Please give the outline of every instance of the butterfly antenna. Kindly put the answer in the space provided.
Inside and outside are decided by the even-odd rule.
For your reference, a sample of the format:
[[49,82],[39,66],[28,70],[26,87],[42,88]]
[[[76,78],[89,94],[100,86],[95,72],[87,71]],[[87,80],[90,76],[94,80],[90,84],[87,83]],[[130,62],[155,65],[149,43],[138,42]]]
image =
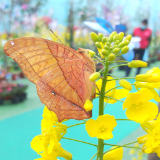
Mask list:
[[50,29],[50,30],[56,37],[60,42],[64,45],[62,42],[54,32]]

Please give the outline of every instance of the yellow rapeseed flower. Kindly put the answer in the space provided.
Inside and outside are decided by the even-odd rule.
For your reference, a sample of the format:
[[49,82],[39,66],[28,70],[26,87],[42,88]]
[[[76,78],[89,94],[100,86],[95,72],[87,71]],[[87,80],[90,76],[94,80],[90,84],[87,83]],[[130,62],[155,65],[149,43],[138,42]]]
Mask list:
[[88,133],[90,137],[96,137],[101,139],[105,139],[105,140],[113,138],[113,136],[112,132],[114,127],[116,127],[117,124],[115,119],[114,116],[113,116],[106,114],[107,115],[102,115],[97,118],[97,120],[91,119],[89,119],[86,123],[86,130]]
[[[41,122],[41,124],[42,134],[35,137],[33,139],[31,142],[31,148],[43,157],[38,160],[46,160],[55,159],[57,160],[57,156],[65,157],[65,156],[69,154],[71,155],[70,153],[66,151],[64,156],[62,153],[64,153],[61,151],[65,151],[61,146],[59,142],[64,134],[67,132],[67,126],[64,124],[58,122],[58,119],[55,113],[51,111],[49,111],[47,107],[45,107],[43,113],[43,118]],[[69,160],[72,158],[68,158],[68,160]],[[51,155],[55,154],[54,155],[54,156]]]
[[149,153],[147,154],[153,153],[157,153],[158,157],[160,157],[160,114],[159,114],[156,120],[148,121],[140,125],[142,126],[142,127],[148,134],[138,138],[138,143],[144,143],[144,145],[142,147],[142,151],[145,153]]
[[45,135],[39,135],[33,138],[33,140],[31,142],[31,148],[38,153],[39,153],[46,150],[49,152],[47,153],[51,153],[53,149],[58,148],[59,148],[60,144],[58,141],[57,133],[56,132],[54,128],[53,130],[49,132],[44,134]]
[[123,156],[123,148],[121,147],[117,148],[113,147],[110,149],[114,149],[110,151],[105,154],[104,153],[103,160],[122,160]]
[[[111,99],[113,98],[117,99],[121,99],[127,96],[129,92],[129,90],[125,89],[114,89],[110,91],[108,93],[107,91],[115,87],[116,85],[116,81],[114,80],[110,80],[113,79],[112,77],[108,76],[107,79],[112,81],[108,81],[105,88],[105,93],[106,91],[107,93],[105,95],[106,96],[108,96],[104,98],[105,103],[107,100],[109,104],[110,103],[112,104],[117,102],[117,100]],[[102,83],[102,79],[101,79],[97,81],[96,80],[96,84],[98,89],[97,88],[96,93],[99,93],[100,89],[101,91]],[[108,97],[112,97],[110,98],[106,98]]]
[[127,97],[124,103],[123,104],[123,109],[127,108],[126,113],[126,115],[129,119],[139,123],[142,123],[148,120],[152,120],[157,116],[158,112],[158,108],[156,104],[152,102],[148,102],[154,97],[154,95],[151,91],[147,89],[143,89],[138,92],[134,93],[130,93]]

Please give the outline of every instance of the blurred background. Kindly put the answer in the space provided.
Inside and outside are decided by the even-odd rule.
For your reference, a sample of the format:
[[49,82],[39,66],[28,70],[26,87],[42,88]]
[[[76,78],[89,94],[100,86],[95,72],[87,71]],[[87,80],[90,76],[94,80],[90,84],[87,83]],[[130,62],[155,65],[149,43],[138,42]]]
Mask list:
[[[96,48],[90,37],[90,32],[102,33],[106,36],[110,34],[113,31],[122,32],[133,35],[133,39],[131,43],[129,52],[125,56],[118,58],[130,61],[133,59],[140,59],[140,54],[135,56],[135,50],[141,48],[141,43],[144,36],[140,35],[134,34],[135,28],[145,32],[147,28],[151,33],[148,38],[148,45],[143,47],[144,53],[142,60],[147,61],[150,67],[144,68],[139,73],[144,73],[151,68],[160,66],[160,12],[159,8],[160,4],[159,0],[88,0],[0,0],[0,150],[1,160],[26,160],[35,159],[39,157],[30,147],[30,142],[34,136],[40,134],[40,125],[42,113],[44,106],[40,101],[36,91],[36,86],[26,78],[19,67],[16,62],[15,62],[4,54],[3,49],[4,44],[9,40],[20,37],[40,37],[59,42],[55,36],[50,31],[51,28],[54,32],[64,44],[76,50],[80,47],[93,50],[97,52]],[[138,124],[134,123],[121,122],[114,133],[116,139],[109,141],[114,144],[123,144],[137,139],[135,138],[144,134],[144,133]],[[62,140],[62,147],[74,154],[73,159],[78,160],[82,159],[86,160],[90,159],[96,150],[89,147],[83,144],[72,143],[67,140]],[[96,139],[89,137],[85,131],[84,126],[79,126],[76,131],[71,129],[68,131],[67,136],[74,137],[78,139],[97,143]],[[139,151],[126,149],[124,151],[124,160],[136,160],[140,159],[147,160],[148,156]],[[106,112],[121,118],[125,118],[125,114],[121,107],[121,103],[117,102],[114,108],[107,108]],[[113,74],[119,77],[124,77],[128,70],[124,67],[120,67],[112,70]],[[128,76],[135,76],[137,72],[137,69],[132,69]],[[159,159],[153,155],[148,159],[155,160]],[[97,64],[97,70],[102,68],[102,64]],[[98,101],[94,101],[94,105],[98,106]],[[144,20],[146,20],[148,24],[143,24]],[[72,119],[70,123],[76,123]],[[92,116],[96,118],[96,113]],[[108,145],[105,149],[110,149]],[[93,108],[96,112],[97,107]],[[133,79],[129,81],[133,83]]]

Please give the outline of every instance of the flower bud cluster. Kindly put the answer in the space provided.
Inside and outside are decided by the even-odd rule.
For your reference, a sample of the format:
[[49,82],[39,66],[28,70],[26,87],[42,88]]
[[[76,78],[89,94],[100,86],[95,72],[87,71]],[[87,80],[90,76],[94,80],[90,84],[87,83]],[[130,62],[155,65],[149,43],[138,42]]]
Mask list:
[[107,60],[110,61],[110,62],[115,60],[116,58],[116,54],[121,53],[121,54],[125,54],[127,53],[129,49],[128,45],[130,42],[132,37],[133,36],[129,35],[124,38],[124,33],[122,32],[121,31],[118,35],[116,31],[115,31],[111,33],[109,37],[103,37],[105,36],[101,33],[100,32],[97,36],[97,34],[93,32],[90,34],[93,41],[94,41],[97,48],[102,59],[103,58],[107,57]]

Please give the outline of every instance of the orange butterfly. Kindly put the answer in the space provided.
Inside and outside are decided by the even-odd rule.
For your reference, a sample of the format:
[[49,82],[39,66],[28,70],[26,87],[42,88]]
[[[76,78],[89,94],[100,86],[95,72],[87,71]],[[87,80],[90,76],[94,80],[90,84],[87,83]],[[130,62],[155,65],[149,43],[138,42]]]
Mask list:
[[37,92],[41,100],[51,111],[55,112],[57,116],[59,121],[61,121],[64,119],[75,119],[80,120],[92,117],[92,111],[88,112],[84,110],[84,104],[86,100],[91,98],[95,94],[94,83],[89,81],[89,77],[95,70],[95,65],[89,54],[88,54],[83,50],[79,50],[78,52],[73,49],[66,46],[46,39],[33,37],[23,37],[8,41],[4,46],[4,51],[6,55],[7,55],[17,62],[22,69],[24,73],[28,78],[32,82],[36,84]]

